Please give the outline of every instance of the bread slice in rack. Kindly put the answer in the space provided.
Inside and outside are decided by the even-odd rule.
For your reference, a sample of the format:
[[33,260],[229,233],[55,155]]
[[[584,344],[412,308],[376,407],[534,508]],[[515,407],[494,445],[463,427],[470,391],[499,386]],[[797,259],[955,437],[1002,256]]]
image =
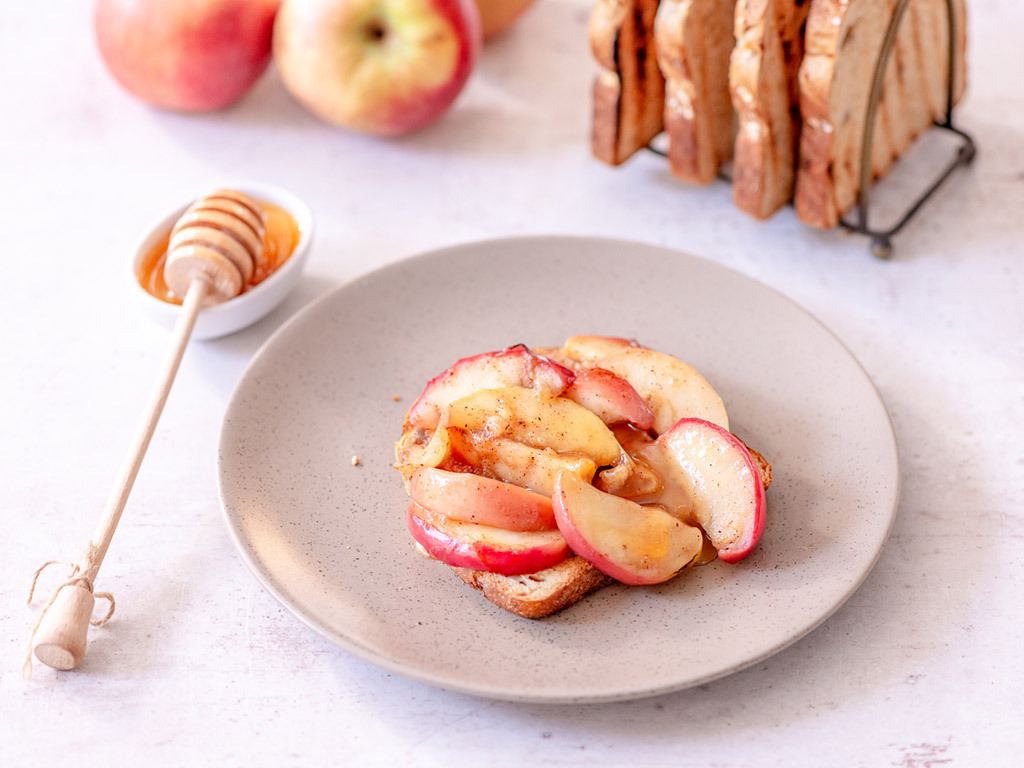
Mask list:
[[[860,173],[865,121],[874,73],[896,4],[895,0],[812,0],[805,33],[805,53],[798,77],[802,123],[795,201],[798,218],[815,227],[834,228],[844,213],[855,204],[860,190]],[[917,136],[945,115],[949,64],[949,38],[946,0],[918,0],[910,3],[897,34],[896,42],[885,75],[883,92],[873,128],[870,177],[875,179],[888,171],[894,160],[904,154]],[[954,0],[957,30],[953,96],[958,99],[963,90],[964,77],[965,17],[964,0]]]
[[736,42],[731,55],[729,74],[730,91],[738,125],[733,156],[732,182],[735,205],[759,219],[765,219],[793,198],[800,127],[798,73],[803,56],[803,33],[810,5],[809,0],[737,0],[734,31]]
[[729,58],[734,45],[733,28],[735,0],[662,0],[655,22],[655,50],[657,61],[666,80],[664,123],[669,142],[668,153],[671,172],[677,177],[695,183],[710,183],[732,155],[734,116],[729,90]]
[[595,157],[611,165],[618,165],[651,142],[662,130],[662,116],[665,88],[664,80],[650,50],[655,16],[659,0],[597,0],[590,17],[589,34],[593,56],[602,68],[593,85],[593,104],[592,151]]

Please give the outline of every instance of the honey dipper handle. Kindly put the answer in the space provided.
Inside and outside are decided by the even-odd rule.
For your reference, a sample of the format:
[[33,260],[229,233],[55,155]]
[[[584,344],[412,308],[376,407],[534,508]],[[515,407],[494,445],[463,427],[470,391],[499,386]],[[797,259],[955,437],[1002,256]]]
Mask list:
[[93,606],[92,586],[109,546],[170,391],[209,285],[205,279],[197,278],[191,282],[174,328],[170,353],[165,360],[147,405],[140,425],[95,533],[80,557],[74,576],[61,585],[42,617],[32,639],[32,652],[40,662],[58,669],[71,669],[80,662],[85,652],[85,640]]

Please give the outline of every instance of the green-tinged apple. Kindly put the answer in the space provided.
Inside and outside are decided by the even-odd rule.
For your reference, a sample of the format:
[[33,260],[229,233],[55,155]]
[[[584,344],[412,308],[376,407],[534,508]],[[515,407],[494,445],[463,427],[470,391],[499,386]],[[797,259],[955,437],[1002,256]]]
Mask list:
[[536,0],[475,0],[481,15],[484,40],[490,40],[500,35],[512,26],[527,9],[533,4]]
[[385,137],[411,133],[433,121],[449,108],[464,86],[477,60],[482,40],[480,16],[474,0],[284,0],[275,24],[273,39],[274,59],[286,89],[312,113],[332,124]]
[[623,583],[637,585],[661,583],[670,579],[700,556],[703,538],[699,528],[688,525],[658,506],[646,506],[600,491],[571,473],[563,473],[558,476],[552,499],[557,524],[571,549],[607,575]]
[[452,472],[425,466],[412,475],[409,491],[412,500],[421,506],[452,520],[488,525],[513,531],[543,531],[557,529],[550,497],[495,479],[463,472]]
[[421,507],[413,502],[408,509],[407,522],[410,533],[429,555],[449,565],[509,575],[531,574],[553,566],[565,559],[570,553],[566,541],[557,530],[537,532],[510,531],[491,526],[450,520]]
[[270,63],[272,32],[280,0],[98,0],[95,7],[94,24],[99,51],[111,74],[126,90],[152,106],[170,110],[198,112],[220,109],[236,102],[254,85]]

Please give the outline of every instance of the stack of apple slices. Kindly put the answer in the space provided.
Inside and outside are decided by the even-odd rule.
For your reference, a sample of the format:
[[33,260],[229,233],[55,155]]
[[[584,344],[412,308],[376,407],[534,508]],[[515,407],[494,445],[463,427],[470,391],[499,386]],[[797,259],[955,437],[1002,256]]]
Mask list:
[[412,500],[407,517],[408,530],[424,553],[451,566],[470,583],[463,569],[505,578],[529,575],[541,584],[546,573],[580,557],[606,576],[628,585],[666,582],[688,566],[713,558],[732,563],[744,558],[755,546],[763,529],[771,467],[730,432],[723,401],[696,370],[675,358],[623,339],[574,335],[561,348],[532,351],[523,345],[462,359],[431,381],[409,410],[396,451],[396,468],[402,473]]

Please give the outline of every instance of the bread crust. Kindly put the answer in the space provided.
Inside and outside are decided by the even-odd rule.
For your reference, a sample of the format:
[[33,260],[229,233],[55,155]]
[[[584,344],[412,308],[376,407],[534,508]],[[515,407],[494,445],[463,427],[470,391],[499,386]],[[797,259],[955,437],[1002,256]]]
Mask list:
[[648,144],[661,132],[665,86],[663,77],[650,51],[655,16],[659,0],[597,0],[590,17],[589,36],[593,56],[602,69],[593,83],[592,154],[609,165],[619,165]]
[[733,106],[737,115],[738,127],[733,156],[733,195],[736,206],[759,219],[765,219],[791,200],[794,192],[800,127],[798,73],[803,56],[803,31],[810,5],[809,0],[737,0],[735,15],[735,45],[730,58],[729,81]]
[[736,0],[662,0],[655,22],[654,48],[658,64],[665,78],[664,128],[669,140],[668,158],[672,175],[692,183],[705,184],[713,180],[732,155],[734,118],[728,84],[729,57],[733,47],[733,18]]
[[[860,159],[866,113],[874,70],[896,0],[812,0],[805,33],[805,55],[798,76],[802,122],[795,202],[798,218],[813,227],[830,228],[836,226],[844,213],[856,202],[860,187]],[[921,0],[910,4],[900,27],[884,81],[883,93],[877,112],[871,156],[871,179],[884,175],[920,134],[945,115],[949,45],[946,0]],[[965,79],[966,12],[963,0],[955,0],[957,63],[954,74],[954,102],[962,96]]]
[[574,604],[593,591],[613,583],[613,579],[598,570],[582,557],[572,556],[553,567],[537,573],[523,576],[507,576],[464,568],[452,567],[453,571],[467,584],[481,591],[485,598],[502,608],[525,618],[543,618]]

